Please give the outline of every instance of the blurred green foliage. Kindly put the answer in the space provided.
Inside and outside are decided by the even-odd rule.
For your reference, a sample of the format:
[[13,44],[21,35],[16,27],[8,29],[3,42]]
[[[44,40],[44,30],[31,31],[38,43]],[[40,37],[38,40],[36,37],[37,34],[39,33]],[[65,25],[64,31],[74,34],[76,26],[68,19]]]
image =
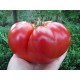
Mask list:
[[[46,21],[46,20],[50,21],[48,20],[57,21],[63,23],[70,31],[72,39],[71,41],[71,45],[67,54],[67,55],[60,68],[60,70],[73,70],[77,69],[76,70],[80,69],[80,39],[79,41],[80,37],[80,11],[76,11],[72,10],[70,11],[66,10],[68,11],[64,10],[32,10],[34,11],[30,10],[19,10],[17,11],[18,17],[17,15],[18,21],[27,21],[32,23],[39,18]],[[4,70],[7,69],[7,66],[10,59],[12,55],[12,52],[9,47],[8,42],[8,32],[10,28],[10,26],[14,23],[13,19],[13,15],[11,10],[6,10],[8,11],[2,10],[0,12],[0,69]],[[4,23],[8,23],[6,24],[4,26]]]
[[10,58],[12,54],[12,53],[9,47],[8,42],[8,37],[7,39],[8,35],[8,32],[10,27],[7,26],[5,27],[0,26],[0,69],[4,70],[5,69],[6,69]]

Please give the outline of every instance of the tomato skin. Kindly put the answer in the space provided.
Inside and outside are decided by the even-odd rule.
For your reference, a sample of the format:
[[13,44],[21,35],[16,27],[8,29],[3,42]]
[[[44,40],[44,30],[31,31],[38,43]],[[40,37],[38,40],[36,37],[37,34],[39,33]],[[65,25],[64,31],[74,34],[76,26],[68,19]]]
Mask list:
[[11,28],[8,34],[8,42],[10,47],[14,54],[20,55],[21,56],[25,56],[25,55],[27,51],[27,47],[29,38],[34,29],[33,27],[30,23],[26,22],[17,22],[19,23],[15,23]]
[[60,56],[68,49],[70,45],[71,37],[69,30],[62,24],[58,22],[50,22],[52,23],[48,23],[46,26],[47,28],[51,30],[54,36],[54,42],[55,40],[54,44],[55,42],[54,46],[55,45],[53,49],[54,49],[54,53],[56,53],[52,56],[55,58],[57,58],[57,55],[59,57]]
[[71,39],[70,33],[66,27],[62,24],[58,22],[57,22],[48,21],[44,23],[44,26],[39,26],[35,28],[33,28],[33,25],[27,22],[19,22],[12,26],[8,34],[8,40],[10,47],[13,52],[13,53],[26,60],[30,62],[35,63],[41,64],[48,63],[52,61],[54,61],[52,60],[59,57],[63,54],[64,54],[65,51],[69,48]]

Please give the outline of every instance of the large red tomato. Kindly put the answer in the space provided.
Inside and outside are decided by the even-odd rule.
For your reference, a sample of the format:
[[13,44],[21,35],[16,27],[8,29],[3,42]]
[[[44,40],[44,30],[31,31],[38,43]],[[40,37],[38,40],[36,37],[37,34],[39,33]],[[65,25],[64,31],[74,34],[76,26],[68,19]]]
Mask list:
[[60,57],[61,55],[65,53],[65,51],[69,48],[70,44],[70,42],[71,38],[70,33],[66,27],[62,24],[58,22],[54,22],[48,21],[44,23],[44,26],[37,26],[35,29],[32,24],[27,22],[22,21],[22,22],[15,23],[11,28],[8,34],[8,39],[9,45],[14,54],[15,54],[23,59],[24,59],[30,62],[35,63],[40,63],[38,64],[47,63],[53,61],[53,59]]

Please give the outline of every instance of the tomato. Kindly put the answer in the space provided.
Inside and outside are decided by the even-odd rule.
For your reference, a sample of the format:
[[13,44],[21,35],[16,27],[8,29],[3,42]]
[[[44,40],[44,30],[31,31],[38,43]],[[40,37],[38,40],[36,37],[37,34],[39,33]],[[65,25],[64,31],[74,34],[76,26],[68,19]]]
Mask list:
[[42,64],[51,62],[54,59],[59,57],[66,52],[67,49],[69,48],[71,39],[70,33],[69,31],[62,23],[49,21],[44,22],[44,26],[38,26],[35,28],[34,29],[34,25],[28,22],[22,21],[23,22],[18,22],[13,25],[10,29],[8,35],[8,42],[11,49],[13,53],[20,57],[21,58],[28,61],[32,63]]

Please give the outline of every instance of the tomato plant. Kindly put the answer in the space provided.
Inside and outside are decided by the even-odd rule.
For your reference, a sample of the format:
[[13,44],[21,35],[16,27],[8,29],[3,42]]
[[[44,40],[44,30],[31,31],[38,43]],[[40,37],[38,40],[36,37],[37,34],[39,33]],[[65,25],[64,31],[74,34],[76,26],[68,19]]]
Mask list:
[[[48,63],[52,61],[54,61],[52,60],[59,57],[63,54],[64,54],[69,47],[70,46],[70,42],[71,38],[69,30],[62,24],[58,22],[46,21],[43,26],[39,25],[41,26],[36,26],[34,23],[34,25],[28,22],[21,21],[23,22],[18,22],[13,25],[10,30],[8,34],[8,42],[11,49],[13,53],[20,57],[21,58],[30,62],[35,63],[43,64],[44,63]],[[35,26],[37,27],[34,27]]]

